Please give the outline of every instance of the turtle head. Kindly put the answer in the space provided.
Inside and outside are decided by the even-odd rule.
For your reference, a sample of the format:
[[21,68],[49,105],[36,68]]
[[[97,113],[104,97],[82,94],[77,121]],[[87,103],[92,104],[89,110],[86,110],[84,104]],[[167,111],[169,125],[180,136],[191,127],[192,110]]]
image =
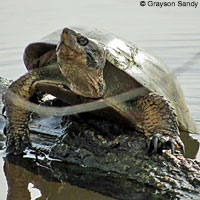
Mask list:
[[103,71],[105,64],[106,58],[104,49],[101,45],[77,32],[68,28],[64,28],[62,32],[60,40],[57,46],[57,59],[62,73],[66,78],[69,82],[68,87],[74,92],[82,96],[94,98],[98,98],[103,96],[105,90],[105,86],[103,78]]

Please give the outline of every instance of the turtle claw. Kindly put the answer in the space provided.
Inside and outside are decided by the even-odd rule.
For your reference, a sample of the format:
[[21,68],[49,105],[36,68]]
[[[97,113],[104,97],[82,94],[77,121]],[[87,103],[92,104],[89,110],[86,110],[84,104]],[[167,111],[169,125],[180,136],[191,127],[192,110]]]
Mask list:
[[24,150],[28,147],[29,147],[32,145],[28,142],[20,142],[18,145],[18,141],[16,145],[15,143],[15,140],[12,141],[11,139],[8,144],[7,142],[6,152],[10,154],[18,155],[22,155],[24,154]]
[[178,137],[175,141],[173,138],[165,137],[160,135],[156,135],[151,138],[150,139],[148,143],[148,155],[157,154],[155,153],[162,154],[163,149],[164,150],[171,150],[171,153],[174,154],[175,152],[175,146],[176,146],[181,150],[184,155],[185,151],[184,145],[180,139]]
[[173,142],[170,141],[170,149],[172,154],[174,154],[175,150],[175,146]]
[[20,144],[15,144],[14,142],[16,141],[10,141],[9,145],[7,142],[6,152],[10,154],[19,155],[23,155],[24,153],[24,151],[26,148],[31,146],[32,145],[28,142],[24,143],[26,142],[20,142]]
[[157,136],[155,136],[151,139],[150,140],[148,144],[148,155],[151,155],[155,153],[160,153],[160,148],[161,144]]
[[176,140],[177,144],[178,144],[179,148],[182,152],[183,156],[185,153],[185,147],[183,143],[180,139],[180,138]]
[[25,129],[22,133],[17,132],[17,131],[12,129],[8,127],[5,128],[8,130],[6,133],[7,140],[6,145],[6,152],[11,154],[18,155],[22,155],[24,154],[24,150],[28,147],[31,147],[31,143],[29,137],[29,130]]

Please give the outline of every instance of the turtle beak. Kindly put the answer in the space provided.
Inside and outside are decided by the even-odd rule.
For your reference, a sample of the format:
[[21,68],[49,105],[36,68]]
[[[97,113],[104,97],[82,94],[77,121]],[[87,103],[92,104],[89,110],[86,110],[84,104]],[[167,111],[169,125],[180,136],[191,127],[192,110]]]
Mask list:
[[73,33],[70,29],[66,28],[64,28],[62,33],[61,36],[61,42],[63,42],[66,46],[70,46],[70,47],[74,45]]
[[58,52],[60,48],[64,43],[64,41],[68,38],[66,36],[68,33],[69,28],[68,30],[68,28],[64,28],[61,34],[60,39],[58,43],[56,48],[56,52]]
[[83,49],[79,46],[77,42],[77,38],[79,34],[78,34],[74,31],[68,28],[64,28],[61,34],[60,40],[57,46],[56,51],[58,52],[61,46],[64,45],[66,46],[64,47],[70,50],[68,51],[72,51],[77,54],[83,54],[85,53],[84,49]]

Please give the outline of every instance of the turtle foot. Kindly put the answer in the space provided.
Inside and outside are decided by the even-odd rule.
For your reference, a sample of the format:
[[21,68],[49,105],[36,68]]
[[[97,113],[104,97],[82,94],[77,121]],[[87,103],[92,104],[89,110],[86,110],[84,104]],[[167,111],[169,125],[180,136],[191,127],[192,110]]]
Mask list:
[[23,154],[24,150],[28,147],[31,147],[31,144],[29,136],[29,130],[27,129],[23,130],[23,132],[21,131],[17,131],[17,129],[9,129],[8,127],[6,128],[8,131],[6,133],[7,140],[6,145],[6,152],[16,155]]
[[157,154],[155,153],[162,154],[163,149],[164,150],[171,150],[171,153],[174,154],[175,152],[175,147],[179,148],[182,152],[184,155],[185,151],[184,144],[178,136],[174,138],[175,137],[171,137],[163,135],[157,134],[149,139],[148,146],[148,155]]

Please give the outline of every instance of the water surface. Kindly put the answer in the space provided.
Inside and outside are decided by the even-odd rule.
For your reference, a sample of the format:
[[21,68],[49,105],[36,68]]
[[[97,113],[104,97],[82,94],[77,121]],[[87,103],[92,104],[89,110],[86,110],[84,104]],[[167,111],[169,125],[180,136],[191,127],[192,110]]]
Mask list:
[[[71,25],[80,25],[101,28],[105,29],[131,41],[144,48],[163,60],[176,74],[183,88],[188,106],[199,128],[200,128],[200,57],[196,56],[200,51],[200,28],[199,24],[200,18],[200,7],[194,8],[181,8],[175,7],[159,9],[161,8],[140,7],[139,1],[125,0],[127,1],[117,0],[100,0],[102,1],[90,0],[81,1],[75,0],[71,1],[67,0],[47,1],[49,0],[36,0],[32,1],[28,0],[8,0],[0,2],[0,76],[11,79],[15,79],[26,72],[22,57],[25,46],[32,41],[36,41],[47,34],[61,28]],[[91,192],[76,188],[75,189],[69,184],[65,184],[66,190],[63,194],[67,199],[78,199],[77,193],[83,196],[79,199],[110,199]],[[0,160],[0,199],[7,199],[7,186],[3,167],[5,163],[1,155]],[[28,186],[32,199],[41,199],[40,189],[34,188],[34,184],[30,182]],[[191,148],[191,155],[197,154],[197,158],[200,159],[200,153],[198,153],[198,143],[193,144],[193,140],[185,136],[186,141],[192,140],[188,144]],[[48,187],[44,196],[51,192],[52,187]],[[52,186],[50,182],[43,183],[48,184],[53,187],[60,187],[63,185],[57,185]],[[193,136],[200,141],[200,136]],[[24,173],[23,169],[17,169]],[[33,181],[35,177],[31,174]],[[69,195],[69,190],[72,191]],[[53,197],[50,199],[57,199]]]

